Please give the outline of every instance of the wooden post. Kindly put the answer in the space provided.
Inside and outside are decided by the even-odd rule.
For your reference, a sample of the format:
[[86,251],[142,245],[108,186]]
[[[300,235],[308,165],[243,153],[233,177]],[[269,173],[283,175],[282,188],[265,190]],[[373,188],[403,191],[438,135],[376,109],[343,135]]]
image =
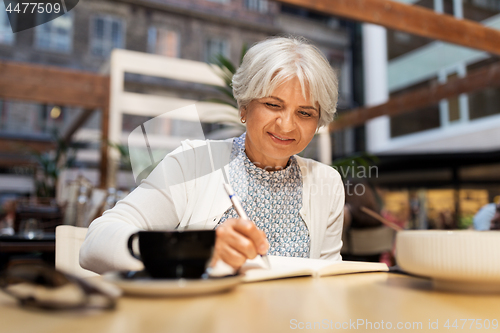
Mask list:
[[100,183],[99,187],[105,190],[108,186],[109,162],[108,163],[109,155],[108,153],[109,149],[108,143],[109,141],[109,125],[110,95],[110,78],[107,76],[105,85],[106,89],[106,97],[105,102],[101,110],[101,143],[100,152],[101,156],[100,167]]

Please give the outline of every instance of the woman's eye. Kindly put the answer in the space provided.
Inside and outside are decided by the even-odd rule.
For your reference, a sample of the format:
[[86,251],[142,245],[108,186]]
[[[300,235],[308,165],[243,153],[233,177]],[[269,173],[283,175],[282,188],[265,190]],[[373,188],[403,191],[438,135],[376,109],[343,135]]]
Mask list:
[[270,107],[275,108],[279,107],[280,106],[275,104],[269,103],[265,103],[266,105]]
[[299,113],[304,116],[309,117],[311,116],[311,114],[305,111],[300,111]]

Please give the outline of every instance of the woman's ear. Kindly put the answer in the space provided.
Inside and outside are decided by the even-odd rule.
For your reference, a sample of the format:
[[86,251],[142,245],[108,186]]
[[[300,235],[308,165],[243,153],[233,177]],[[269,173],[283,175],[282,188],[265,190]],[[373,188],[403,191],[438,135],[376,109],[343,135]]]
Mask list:
[[240,119],[242,123],[245,123],[246,121],[247,111],[247,107],[245,106],[246,107],[241,107],[240,110]]

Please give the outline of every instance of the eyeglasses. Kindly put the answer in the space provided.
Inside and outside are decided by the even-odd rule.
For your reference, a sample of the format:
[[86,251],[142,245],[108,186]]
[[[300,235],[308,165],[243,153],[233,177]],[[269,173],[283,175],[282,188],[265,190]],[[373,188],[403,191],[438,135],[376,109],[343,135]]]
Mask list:
[[17,299],[22,306],[58,310],[67,309],[88,308],[109,310],[115,308],[117,297],[122,293],[113,286],[103,285],[80,279],[58,271],[51,267],[45,265],[35,264],[30,265],[16,265],[9,268],[2,272],[0,276],[0,289]]

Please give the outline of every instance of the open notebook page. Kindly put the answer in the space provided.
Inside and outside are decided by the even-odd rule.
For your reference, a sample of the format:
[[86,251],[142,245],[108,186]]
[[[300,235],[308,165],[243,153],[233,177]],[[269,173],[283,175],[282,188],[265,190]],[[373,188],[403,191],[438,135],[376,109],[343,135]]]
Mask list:
[[326,260],[288,257],[274,256],[268,256],[272,269],[268,269],[260,257],[247,261],[240,271],[245,274],[243,281],[248,282],[253,282],[276,279],[291,277],[306,276],[321,276],[334,275],[363,272],[388,271],[387,265],[383,263],[360,262],[346,261],[332,261]]

